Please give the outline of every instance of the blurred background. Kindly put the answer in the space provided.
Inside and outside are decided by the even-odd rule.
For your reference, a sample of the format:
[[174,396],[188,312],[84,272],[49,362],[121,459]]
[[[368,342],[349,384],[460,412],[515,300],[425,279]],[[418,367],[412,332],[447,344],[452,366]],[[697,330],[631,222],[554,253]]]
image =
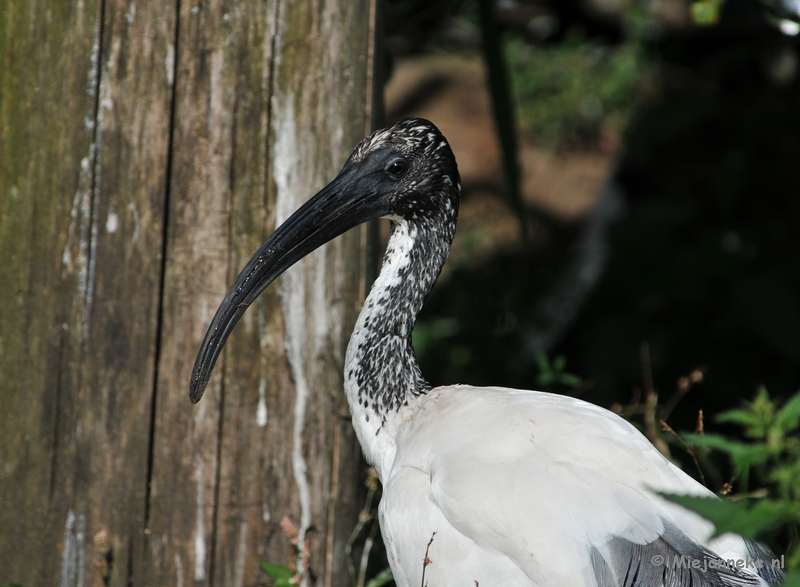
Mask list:
[[[441,0],[395,0],[387,7],[387,117],[391,120],[414,115],[431,118],[449,139],[459,161],[463,190],[459,227],[450,259],[417,324],[413,339],[424,373],[433,384],[462,383],[549,390],[569,394],[612,409],[631,419],[664,451],[698,477],[693,458],[659,420],[677,431],[696,431],[701,409],[706,430],[741,436],[741,427],[712,418],[753,398],[762,385],[772,397],[789,398],[800,382],[800,84],[798,80],[798,2],[757,0],[657,0],[649,2],[618,0]],[[726,460],[699,455],[709,488],[721,490],[737,479]],[[800,465],[794,463],[794,482],[800,487]]]

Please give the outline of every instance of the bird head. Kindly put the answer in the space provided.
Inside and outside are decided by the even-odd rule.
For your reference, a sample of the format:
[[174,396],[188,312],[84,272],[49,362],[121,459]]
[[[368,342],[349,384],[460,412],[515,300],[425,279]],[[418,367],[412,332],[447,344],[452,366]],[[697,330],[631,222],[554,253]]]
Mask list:
[[400,218],[408,220],[434,218],[449,210],[457,214],[460,189],[460,180],[454,155],[446,139],[430,121],[418,118],[408,118],[375,132],[360,143],[348,159],[342,171],[353,168],[362,182],[375,181],[373,189],[384,197],[385,208],[381,217]]
[[431,122],[418,118],[408,118],[375,132],[357,146],[335,179],[310,199],[276,229],[247,263],[222,301],[206,333],[192,372],[190,384],[190,398],[195,404],[202,397],[217,359],[229,335],[247,308],[274,280],[295,263],[322,245],[361,223],[381,217],[425,224],[447,231],[452,239],[459,204],[460,182],[455,158],[444,136]]

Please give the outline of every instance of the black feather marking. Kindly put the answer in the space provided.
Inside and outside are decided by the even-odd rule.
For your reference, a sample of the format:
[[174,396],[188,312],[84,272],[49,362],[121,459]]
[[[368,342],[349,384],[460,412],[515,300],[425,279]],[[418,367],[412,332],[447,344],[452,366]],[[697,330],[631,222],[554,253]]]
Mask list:
[[731,566],[717,555],[694,542],[674,526],[665,523],[665,531],[657,540],[645,545],[637,544],[620,537],[615,537],[604,546],[609,558],[604,557],[598,548],[592,548],[590,555],[593,571],[598,587],[756,587],[761,584],[756,576]]
[[[361,327],[354,332],[353,339],[361,341],[347,370],[349,382],[355,383],[357,400],[380,419],[381,425],[407,403],[408,398],[426,394],[432,388],[421,374],[411,342],[411,335],[418,312],[436,280],[447,257],[455,231],[459,206],[460,182],[455,158],[445,139],[431,122],[411,118],[375,133],[363,141],[350,157],[354,161],[364,161],[374,152],[390,147],[401,153],[410,163],[410,167],[390,197],[389,205],[392,222],[392,235],[384,257],[382,273],[392,263],[398,278],[371,291],[362,313]],[[401,233],[396,231],[407,231],[402,243],[392,239]]]

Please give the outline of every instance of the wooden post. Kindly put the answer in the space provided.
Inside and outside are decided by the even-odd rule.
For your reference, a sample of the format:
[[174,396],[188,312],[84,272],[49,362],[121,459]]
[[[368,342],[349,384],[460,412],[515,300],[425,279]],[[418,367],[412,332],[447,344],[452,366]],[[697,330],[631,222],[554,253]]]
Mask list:
[[22,0],[0,7],[0,492],[0,581],[32,585],[252,585],[263,580],[258,561],[297,564],[296,552],[280,522],[286,517],[307,540],[307,585],[345,585],[348,581],[343,551],[359,510],[361,460],[341,388],[344,351],[365,287],[364,232],[346,234],[296,267],[251,308],[231,338],[202,403],[192,407],[187,396],[189,372],[204,331],[233,277],[275,224],[331,179],[370,125],[375,0],[331,0],[313,4],[299,0],[145,3],[128,0],[80,0],[46,3]]

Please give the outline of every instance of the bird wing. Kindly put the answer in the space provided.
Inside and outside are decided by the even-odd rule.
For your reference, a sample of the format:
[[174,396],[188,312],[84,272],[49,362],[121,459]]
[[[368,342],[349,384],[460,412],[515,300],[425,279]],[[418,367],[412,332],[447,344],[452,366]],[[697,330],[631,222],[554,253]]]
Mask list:
[[[427,474],[427,494],[418,498],[434,504],[447,524],[486,552],[503,553],[537,585],[623,585],[633,587],[648,585],[760,585],[759,579],[737,570],[673,568],[668,565],[676,555],[705,561],[718,556],[704,547],[713,529],[709,522],[657,496],[656,491],[710,496],[710,492],[670,463],[631,424],[608,411],[585,402],[552,394],[496,388],[451,387],[434,389],[417,407],[400,437],[390,479],[405,469]],[[728,536],[716,543],[722,557],[744,558],[746,552],[742,538]]]

